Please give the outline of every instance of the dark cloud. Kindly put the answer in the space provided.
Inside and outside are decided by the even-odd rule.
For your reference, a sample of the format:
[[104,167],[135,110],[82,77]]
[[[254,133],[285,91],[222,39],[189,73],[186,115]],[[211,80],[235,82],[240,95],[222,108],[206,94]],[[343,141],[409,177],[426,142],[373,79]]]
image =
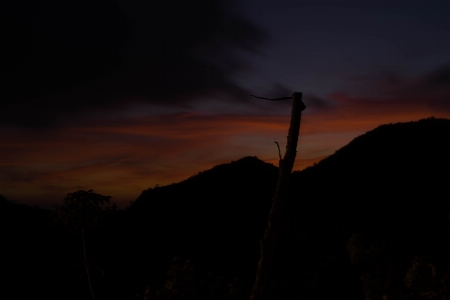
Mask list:
[[305,95],[303,102],[304,102],[307,108],[312,109],[317,109],[322,110],[327,108],[331,106],[331,104],[330,100],[313,95]]
[[386,70],[378,73],[355,77],[349,79],[355,83],[354,89],[358,92],[362,98],[397,102],[402,101],[405,103],[422,103],[431,108],[438,108],[448,110],[450,109],[450,65],[446,64],[437,67],[433,70],[415,77],[409,76],[393,71]]
[[399,84],[403,84],[404,80],[403,75],[397,72],[395,72],[391,70],[382,70],[376,73],[372,74],[361,75],[348,78],[353,81],[362,82],[370,81],[374,82],[380,81],[384,84],[390,86],[398,86]]
[[414,96],[418,93],[418,97],[422,96],[422,98],[429,101],[429,107],[436,109],[450,111],[450,65],[446,65],[436,69],[419,79],[417,85],[412,85],[410,89],[410,93]]
[[436,89],[441,89],[443,88],[450,92],[450,65],[446,65],[441,67],[440,67],[426,75],[423,79],[424,86],[428,88]]
[[412,79],[406,80],[391,93],[391,97],[406,99],[410,101],[416,101],[425,102],[429,107],[450,110],[450,65],[443,65],[427,73]]
[[285,85],[279,82],[273,82],[270,87],[264,91],[264,95],[255,95],[258,96],[268,98],[273,98],[288,97],[292,95],[294,91],[292,89]]
[[384,69],[377,72],[361,75],[349,77],[348,79],[351,85],[352,90],[356,92],[365,96],[375,97],[379,97],[383,95],[387,95],[395,92],[401,87],[405,86],[407,83],[406,76],[398,72],[392,70],[388,70]]
[[266,34],[238,14],[233,1],[210,0],[110,1],[0,1],[1,50],[0,123],[5,124],[37,127],[51,125],[55,120],[69,112],[116,107],[120,108],[132,101],[147,101],[164,105],[184,105],[198,97],[227,94],[239,99],[248,99],[248,92],[230,80],[234,73],[250,67],[240,59],[235,50],[244,50],[257,53],[260,45],[266,40]]

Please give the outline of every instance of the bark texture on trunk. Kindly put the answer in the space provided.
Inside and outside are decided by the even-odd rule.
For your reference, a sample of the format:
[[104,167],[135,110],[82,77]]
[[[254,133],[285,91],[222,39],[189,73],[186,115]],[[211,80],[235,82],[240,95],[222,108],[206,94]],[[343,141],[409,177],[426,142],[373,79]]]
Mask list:
[[82,231],[82,239],[84,255],[84,260],[87,276],[89,284],[91,295],[93,300],[95,300],[95,298],[91,281],[90,271],[89,266],[87,260],[86,250],[85,241],[84,229],[84,225],[81,227]]
[[301,100],[303,93],[293,93],[292,98],[292,107],[290,125],[287,140],[286,151],[283,159],[279,160],[279,174],[276,191],[272,201],[272,205],[269,216],[268,225],[265,231],[264,237],[260,242],[260,257],[256,276],[250,299],[251,300],[264,300],[269,299],[272,279],[274,256],[279,236],[287,229],[287,213],[286,208],[287,196],[289,185],[289,181],[296,156],[296,151],[300,127],[301,113],[306,107]]

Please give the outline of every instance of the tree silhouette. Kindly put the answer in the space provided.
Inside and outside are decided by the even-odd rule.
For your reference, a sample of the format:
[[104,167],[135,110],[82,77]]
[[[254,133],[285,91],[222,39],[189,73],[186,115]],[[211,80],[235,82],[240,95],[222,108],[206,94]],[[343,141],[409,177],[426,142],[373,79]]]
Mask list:
[[64,200],[64,205],[57,207],[57,214],[52,225],[62,224],[77,229],[81,229],[81,233],[84,256],[84,264],[85,266],[92,299],[95,300],[95,298],[92,286],[90,270],[86,253],[85,230],[94,230],[97,223],[104,216],[107,211],[117,209],[116,204],[111,204],[110,201],[111,196],[104,196],[93,192],[93,190],[86,191],[78,190],[79,191],[67,194]]
[[[279,238],[286,231],[288,215],[287,206],[287,194],[289,190],[289,181],[293,166],[295,161],[297,145],[301,119],[301,113],[306,107],[302,101],[302,93],[292,93],[292,107],[290,125],[288,133],[286,151],[283,159],[281,159],[281,153],[279,153],[280,157],[279,164],[279,174],[276,191],[273,200],[271,209],[269,214],[268,225],[265,231],[263,239],[260,242],[260,258],[250,300],[261,300],[270,299],[269,292],[272,285],[274,267],[274,259],[276,256],[276,249]],[[279,101],[278,100],[290,99],[286,98],[271,99],[263,98],[263,99]]]

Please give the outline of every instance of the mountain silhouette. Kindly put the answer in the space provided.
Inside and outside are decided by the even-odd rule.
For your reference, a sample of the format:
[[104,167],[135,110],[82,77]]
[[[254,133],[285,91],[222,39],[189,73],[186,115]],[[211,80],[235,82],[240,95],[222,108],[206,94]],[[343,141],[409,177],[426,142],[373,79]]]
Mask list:
[[154,223],[162,223],[167,224],[188,222],[198,224],[248,223],[246,224],[266,223],[268,214],[271,204],[271,199],[275,189],[278,176],[278,168],[262,161],[255,157],[245,157],[227,164],[221,164],[179,183],[161,187],[145,190],[130,207],[128,211],[133,220],[137,220]]
[[[327,222],[353,222],[358,223],[375,222],[382,217],[385,222],[400,222],[406,224],[424,224],[447,221],[449,192],[448,188],[450,167],[450,120],[429,118],[414,122],[383,125],[356,138],[348,144],[314,166],[293,174],[291,196],[300,197],[295,203],[307,199],[306,204],[333,210],[339,209],[339,213],[329,213]],[[421,216],[419,220],[413,212],[418,209]],[[376,218],[373,220],[367,220],[368,216]]]
[[[450,162],[450,120],[429,118],[413,122],[382,125],[356,138],[333,154],[313,166],[292,174],[289,204],[290,234],[283,246],[286,250],[284,265],[293,265],[292,261],[299,252],[328,257],[322,264],[335,264],[334,268],[327,270],[332,274],[345,271],[352,272],[345,246],[352,234],[359,233],[372,238],[381,237],[390,241],[395,255],[403,255],[402,265],[408,265],[415,254],[428,255],[445,262],[448,251],[448,230]],[[128,211],[133,222],[144,222],[148,224],[161,224],[161,230],[166,229],[177,240],[195,240],[203,251],[197,250],[202,256],[213,255],[225,265],[219,272],[243,270],[248,273],[255,270],[259,251],[259,239],[262,238],[276,185],[278,169],[253,157],[246,157],[235,162],[214,167],[180,183],[144,191]],[[342,283],[338,286],[356,284],[344,276],[333,280]],[[338,265],[329,258],[337,255],[342,258]],[[193,257],[197,251],[186,250],[185,255]],[[171,249],[182,248],[177,244],[173,244]],[[331,297],[337,290],[328,289]],[[358,283],[360,274],[354,275]]]
[[[357,299],[363,299],[363,288],[360,280],[362,268],[351,264],[346,246],[352,234],[361,234],[370,239],[383,241],[384,249],[395,258],[394,263],[402,270],[408,266],[415,255],[427,256],[433,263],[448,267],[450,250],[449,246],[450,120],[430,118],[413,122],[382,125],[356,138],[333,154],[313,166],[292,173],[288,203],[289,215],[289,230],[280,242],[281,251],[277,259],[276,278],[284,278],[290,296],[321,298],[341,296]],[[264,162],[255,157],[248,156],[233,162],[216,166],[178,183],[144,190],[134,203],[104,220],[96,232],[87,237],[88,253],[105,271],[105,275],[96,277],[96,285],[108,299],[131,299],[134,294],[144,291],[146,285],[155,282],[162,284],[171,259],[176,256],[192,259],[200,272],[208,272],[230,278],[238,277],[246,292],[250,291],[256,272],[259,255],[259,241],[264,233],[278,177],[278,167]],[[34,226],[31,218],[20,218],[20,210],[15,210],[18,222],[3,221],[13,208],[0,201],[2,210],[2,223],[1,239],[8,241],[9,252],[2,252],[2,261],[8,260],[10,273],[14,271],[13,265],[21,262],[12,253],[31,239],[35,245],[33,249],[57,249],[41,255],[49,265],[62,272],[72,288],[79,284],[78,295],[89,295],[85,278],[75,280],[84,274],[72,270],[66,264],[82,261],[82,251],[77,234],[64,229],[40,225],[41,235],[40,245],[25,230]],[[43,266],[27,260],[35,273]],[[11,281],[24,282],[17,272]],[[25,235],[24,241],[19,243],[19,235]],[[14,231],[21,221],[21,231]],[[18,236],[15,241],[11,232],[16,232]],[[405,276],[400,270],[398,276]],[[8,258],[3,253],[11,253]],[[60,269],[65,264],[65,272]]]
[[[356,138],[351,142],[317,164],[302,171],[293,173],[289,204],[291,232],[297,236],[301,234],[302,240],[293,236],[290,240],[293,253],[308,253],[304,257],[311,257],[318,254],[323,257],[322,263],[332,267],[322,271],[323,282],[333,282],[339,287],[351,287],[350,281],[344,276],[332,276],[355,269],[344,263],[348,256],[346,244],[352,234],[361,234],[372,240],[382,240],[386,251],[395,258],[400,270],[407,268],[415,255],[424,256],[432,262],[448,268],[450,251],[449,247],[450,177],[450,120],[430,118],[413,122],[391,124],[383,125]],[[329,290],[329,296],[338,291],[323,286],[320,290]],[[361,284],[359,279],[352,284]],[[403,272],[397,276],[406,276]]]

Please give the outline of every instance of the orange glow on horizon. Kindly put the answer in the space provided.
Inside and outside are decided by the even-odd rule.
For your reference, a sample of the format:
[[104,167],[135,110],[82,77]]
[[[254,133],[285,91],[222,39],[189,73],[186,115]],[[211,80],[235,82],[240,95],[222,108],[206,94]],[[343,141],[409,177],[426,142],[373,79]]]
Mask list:
[[[0,132],[0,175],[1,191],[5,197],[27,203],[37,202],[46,205],[60,203],[65,195],[78,189],[93,189],[99,193],[112,196],[112,200],[122,208],[131,200],[135,200],[144,189],[179,182],[221,163],[228,163],[246,156],[255,156],[264,161],[278,166],[278,150],[274,142],[278,141],[283,157],[290,118],[289,112],[284,115],[260,115],[206,114],[191,112],[154,116],[146,118],[117,120],[113,123],[105,122],[90,126],[83,125],[51,130],[47,132],[5,131]],[[294,170],[301,170],[330,155],[356,137],[383,124],[414,121],[431,116],[438,118],[450,118],[450,112],[428,105],[425,101],[397,100],[374,100],[351,98],[341,94],[330,95],[337,105],[320,110],[306,111],[302,116],[297,157]]]

